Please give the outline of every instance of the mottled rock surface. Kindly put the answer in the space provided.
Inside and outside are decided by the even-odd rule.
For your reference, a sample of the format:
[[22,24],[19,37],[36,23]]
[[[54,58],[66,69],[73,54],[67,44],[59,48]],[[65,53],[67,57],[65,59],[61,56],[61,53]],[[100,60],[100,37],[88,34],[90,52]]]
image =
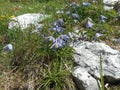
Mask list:
[[[98,90],[97,81],[96,83],[96,78],[99,79],[100,79],[100,56],[102,57],[103,77],[104,75],[105,82],[110,83],[120,82],[120,52],[116,50],[113,49],[109,46],[104,43],[94,42],[80,41],[73,44],[75,45],[73,47],[75,50],[74,56],[76,65],[73,74],[78,80],[74,79],[79,83],[81,83],[79,87],[82,90]],[[91,86],[92,85],[94,86]]]
[[113,9],[116,2],[120,1],[120,0],[103,0],[104,5],[105,3],[104,8],[105,10],[109,10]]
[[15,17],[11,19],[8,25],[8,29],[13,29],[15,26],[15,28],[19,28],[23,30],[24,29],[28,28],[30,25],[34,25],[35,29],[40,29],[42,25],[43,24],[38,23],[40,22],[47,18],[47,17],[51,17],[48,15],[46,15],[38,13],[28,13],[26,14],[25,14]]

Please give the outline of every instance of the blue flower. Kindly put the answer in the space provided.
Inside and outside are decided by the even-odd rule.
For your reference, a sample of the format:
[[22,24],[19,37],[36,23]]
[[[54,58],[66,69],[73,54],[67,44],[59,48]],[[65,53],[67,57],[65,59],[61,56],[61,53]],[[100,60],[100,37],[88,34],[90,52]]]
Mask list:
[[100,20],[101,22],[105,22],[105,18],[106,19],[108,18],[103,15],[100,15]]
[[56,31],[56,27],[51,27],[50,30]]
[[55,39],[63,46],[65,45],[65,43],[64,38],[63,40],[60,36]]
[[83,2],[82,5],[85,6],[90,6],[92,4],[88,2]]
[[73,19],[79,19],[79,15],[75,13],[73,14],[72,15]]
[[92,28],[94,24],[92,23],[92,19],[90,18],[88,18],[86,24],[85,22],[85,27],[88,28]]
[[51,36],[50,36],[46,39],[50,39],[48,40],[53,41],[51,46],[50,49],[62,48],[62,47],[66,45],[66,42],[69,38],[69,36],[65,35],[61,35],[56,38],[56,39]]
[[65,45],[65,42],[61,39],[59,37],[55,39],[55,43],[54,41],[52,45],[50,48],[50,49],[61,48]]
[[97,41],[99,37],[104,36],[106,35],[100,33],[96,33],[94,37],[94,41]]
[[3,51],[8,51],[12,52],[13,50],[13,45],[11,44],[7,44],[4,48],[3,46]]
[[68,11],[67,10],[66,15],[71,15],[71,13],[72,12]]
[[52,27],[50,30],[56,31],[60,33],[61,34],[62,33],[62,29],[64,28],[57,26],[56,27]]
[[70,38],[66,35],[60,35],[59,38],[65,41],[66,41]]
[[49,37],[45,37],[47,43],[49,41],[55,42],[55,38],[52,36],[47,36]]
[[60,33],[61,35],[62,31],[62,27],[56,27],[56,31]]
[[59,42],[55,42],[50,48],[50,49],[57,48],[61,48],[62,46]]
[[98,38],[99,37],[104,36],[104,34],[98,33],[97,33],[94,35]]

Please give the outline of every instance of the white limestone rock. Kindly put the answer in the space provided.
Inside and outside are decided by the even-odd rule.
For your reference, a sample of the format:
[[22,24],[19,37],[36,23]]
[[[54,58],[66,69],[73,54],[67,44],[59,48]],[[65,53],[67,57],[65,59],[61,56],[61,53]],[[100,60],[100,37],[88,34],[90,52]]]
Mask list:
[[38,13],[28,13],[26,14],[25,14],[15,17],[11,19],[8,25],[8,29],[13,29],[14,27],[22,29],[22,30],[28,28],[30,24],[34,25],[35,27],[35,29],[37,29],[43,25],[38,23],[49,17],[51,16],[47,15],[46,15]]
[[[89,82],[89,84],[87,84],[87,86],[87,87],[91,87],[89,85],[93,84],[93,82],[94,81],[95,84],[95,81],[92,78],[93,81],[92,81],[90,82],[89,79],[87,79],[87,76],[92,75],[90,76],[95,76],[95,77],[100,79],[100,54],[102,58],[102,60],[103,74],[105,78],[105,82],[110,83],[114,83],[119,81],[120,83],[120,52],[116,50],[113,49],[109,46],[104,43],[95,42],[79,41],[80,42],[75,42],[73,48],[75,49],[74,56],[75,62],[77,66],[75,66],[75,69],[73,73],[74,73],[73,75],[79,79],[77,80],[84,82],[84,81]],[[85,87],[84,88],[83,90],[99,90],[97,89],[90,89]],[[80,77],[77,77],[78,72],[82,74],[78,76]],[[86,79],[84,80],[83,76],[86,77]],[[85,86],[84,83],[82,83],[82,86]]]
[[119,1],[120,1],[120,0],[103,0],[104,5],[105,3],[104,9],[108,11],[109,10],[113,9],[114,4]]
[[99,90],[96,79],[91,76],[88,72],[83,69],[85,68],[77,67],[73,73],[74,79],[76,82],[77,80],[76,84],[80,90]]
[[103,0],[103,3],[109,4],[113,4],[119,1],[120,0]]

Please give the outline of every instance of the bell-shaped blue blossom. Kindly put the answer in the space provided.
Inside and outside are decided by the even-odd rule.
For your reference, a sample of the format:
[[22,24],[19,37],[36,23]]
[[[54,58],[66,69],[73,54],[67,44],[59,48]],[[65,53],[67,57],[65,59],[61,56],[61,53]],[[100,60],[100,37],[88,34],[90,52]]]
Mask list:
[[56,31],[60,33],[61,35],[63,28],[58,26],[53,26],[55,27],[50,28],[50,30]]
[[57,48],[61,48],[65,45],[65,41],[64,41],[58,37],[58,38],[55,39],[55,42],[53,42],[52,46],[49,48],[52,49],[55,48],[53,49]]
[[62,31],[62,27],[56,27],[56,31],[60,33],[61,35]]
[[13,50],[13,45],[11,44],[7,44],[4,48],[3,46],[3,51],[8,51],[12,52]]
[[47,43],[49,41],[55,42],[55,38],[52,36],[47,36],[49,37],[45,37]]
[[95,35],[97,38],[105,35],[101,33],[96,33]]
[[85,6],[90,6],[92,4],[88,2],[83,2],[82,5]]
[[62,47],[63,46],[65,45],[65,41],[66,40],[62,39],[60,36],[55,39],[60,43],[61,43]]
[[65,41],[66,41],[70,38],[66,35],[60,35],[59,38]]
[[59,36],[58,38],[60,38],[60,41],[63,46],[66,44],[65,38],[63,39],[62,40]]
[[105,22],[105,18],[106,19],[108,18],[103,15],[100,15],[100,20],[101,22]]
[[52,27],[52,28],[49,29],[55,31],[56,31],[56,27]]
[[73,19],[79,19],[79,15],[75,13],[72,14]]
[[94,37],[94,41],[97,41],[99,37],[105,36],[105,35],[100,33],[96,33]]
[[92,28],[94,24],[92,23],[92,19],[90,18],[88,18],[85,24],[85,27],[88,28]]
[[70,11],[66,11],[66,15],[71,15],[71,12]]
[[61,48],[63,46],[58,42],[57,42],[53,43],[53,45],[49,48],[52,49],[55,48],[53,49],[57,48]]
[[88,20],[85,25],[86,28],[92,28],[93,27],[93,23]]

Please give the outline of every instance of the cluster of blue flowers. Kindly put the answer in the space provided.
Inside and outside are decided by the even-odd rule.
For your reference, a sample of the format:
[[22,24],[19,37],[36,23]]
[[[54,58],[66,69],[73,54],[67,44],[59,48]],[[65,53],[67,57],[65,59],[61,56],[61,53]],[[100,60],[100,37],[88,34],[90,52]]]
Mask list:
[[61,35],[63,30],[64,20],[61,18],[59,18],[59,19],[55,21],[52,23],[52,27],[49,29],[57,32],[59,32]]
[[[64,20],[61,18],[59,18],[53,22],[52,23],[50,30],[54,32],[54,34],[50,36],[46,37],[45,36],[46,42],[51,42],[50,50],[51,49],[61,48],[66,45],[66,43],[68,40],[68,39],[73,37],[73,33],[69,32],[67,33],[69,34],[63,34],[64,29],[65,31],[64,24],[65,23]],[[55,13],[58,14],[66,14],[66,15],[71,17],[74,21],[75,22],[77,22],[78,21],[80,16],[79,17],[79,13],[78,15],[76,11],[76,13],[71,11],[72,10],[67,9],[67,11],[59,10]],[[85,28],[92,28],[94,24],[92,19],[88,17],[86,22],[85,23]],[[79,7],[79,5],[74,2],[66,6],[72,8],[73,8],[75,9]],[[100,15],[100,22],[105,22],[106,17],[104,15]],[[82,5],[86,7],[91,5],[91,3],[87,2],[82,2]],[[97,35],[99,34],[97,32],[96,37],[102,36],[100,35],[102,34]],[[55,37],[57,36],[53,36],[57,33],[59,34],[56,34],[60,36]],[[96,2],[96,0],[93,0],[93,2]]]
[[[70,32],[67,33],[69,34],[62,34],[64,27],[63,29],[64,21],[62,18],[60,18],[58,19],[52,23],[52,27],[49,29],[55,32],[54,33],[52,36],[45,37],[47,43],[48,42],[50,41],[52,44],[50,47],[50,49],[62,48],[62,47],[66,45],[68,39],[73,37],[72,33]],[[57,33],[59,33],[59,36],[55,38],[54,35]]]
[[[88,18],[85,24],[85,28],[93,28],[93,24],[94,26],[93,21],[91,18],[90,18]],[[104,34],[98,33],[99,32],[95,33],[94,40],[95,41],[97,41],[99,37],[104,36]],[[108,18],[103,15],[100,15],[100,22],[103,23],[106,21],[104,20]]]
[[[75,23],[79,21],[80,23],[80,19],[81,15],[80,17],[78,13],[79,9],[81,9],[81,5],[82,6],[86,7],[91,6],[92,3],[88,2],[83,2],[80,4],[78,4],[74,2],[73,2],[70,4],[66,5],[65,10],[68,10],[65,12],[63,11],[59,11],[59,13],[62,12],[62,15],[64,12],[67,16],[71,16],[73,19]],[[89,19],[88,19],[85,26],[87,28],[91,28],[94,24],[92,22],[92,18],[91,20]],[[105,22],[106,17],[102,15],[100,15],[100,20],[101,22]],[[97,0],[93,0],[93,3],[97,2]],[[77,10],[78,10],[78,11],[77,12]]]
[[[85,28],[93,28],[93,25],[96,25],[94,24],[92,19],[88,17],[85,23]],[[100,15],[99,18],[99,22],[104,23],[107,18],[106,16],[102,15]],[[98,37],[104,36],[104,34],[102,34],[98,32],[97,32],[94,37],[94,41],[95,39],[97,42]],[[82,5],[85,7],[87,7],[91,5],[91,3],[89,2],[82,2]],[[79,15],[74,13],[75,14],[72,14],[73,19],[75,20],[79,19]],[[75,4],[76,3],[72,3],[70,6],[74,7],[75,10]],[[70,11],[67,11],[66,14],[69,15],[71,14]],[[93,3],[98,2],[95,0],[93,0]],[[77,5],[76,5],[77,8],[79,6]]]
[[[88,18],[85,24],[85,27],[88,28],[92,28],[94,24],[93,25],[93,20],[90,18]],[[103,15],[100,15],[100,22],[103,23],[106,21],[104,20],[108,18],[107,17]]]

